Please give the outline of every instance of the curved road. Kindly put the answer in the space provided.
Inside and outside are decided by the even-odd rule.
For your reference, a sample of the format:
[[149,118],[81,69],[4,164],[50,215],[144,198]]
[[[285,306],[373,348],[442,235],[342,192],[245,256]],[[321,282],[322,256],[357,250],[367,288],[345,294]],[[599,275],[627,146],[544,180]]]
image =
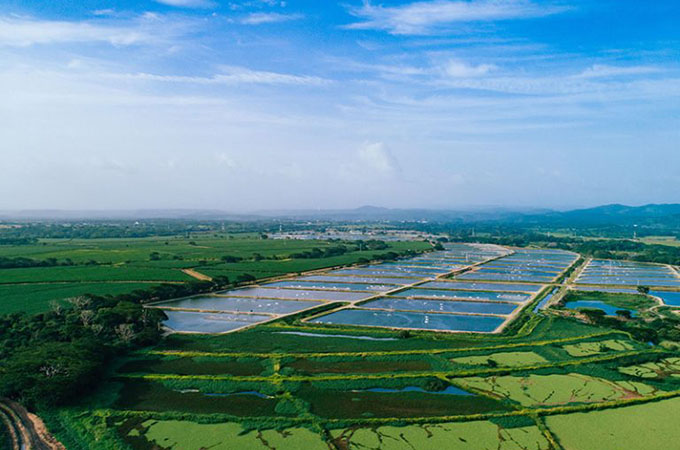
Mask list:
[[17,403],[7,399],[0,399],[0,421],[9,432],[12,450],[65,450],[65,447],[53,436],[48,432],[44,424],[40,418],[30,413],[22,406]]

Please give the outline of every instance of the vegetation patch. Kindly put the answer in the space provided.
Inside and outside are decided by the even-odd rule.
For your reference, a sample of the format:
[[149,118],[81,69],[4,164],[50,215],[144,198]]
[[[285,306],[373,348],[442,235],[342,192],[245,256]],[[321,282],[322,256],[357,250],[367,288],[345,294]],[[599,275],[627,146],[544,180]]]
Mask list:
[[678,438],[677,413],[680,409],[680,398],[669,399],[632,406],[581,413],[549,416],[545,418],[545,423],[558,439],[564,450],[599,450],[606,449],[629,450],[665,450],[677,447]]
[[504,399],[519,403],[524,406],[548,406],[563,405],[575,403],[592,403],[631,398],[636,398],[655,393],[654,388],[639,382],[615,382],[600,378],[577,373],[564,374],[509,376],[473,377],[458,380],[462,386],[500,399]]
[[134,427],[120,428],[124,440],[135,450],[156,450],[160,449],[175,450],[199,450],[203,449],[220,450],[282,450],[291,449],[328,450],[329,448],[320,434],[304,428],[290,428],[283,430],[246,431],[239,423],[198,423],[189,421],[169,420],[145,420]]
[[534,352],[502,352],[489,355],[473,356],[468,356],[451,359],[451,363],[476,366],[484,366],[495,367],[499,366],[503,367],[526,366],[537,364],[543,364],[548,362],[544,357]]
[[118,370],[119,373],[141,373],[164,374],[191,375],[219,375],[226,374],[238,376],[260,375],[264,369],[261,361],[257,359],[207,358],[185,358],[159,357],[149,356],[144,358],[137,358],[129,360],[122,365]]
[[659,361],[618,368],[621,373],[642,378],[657,378],[662,379],[669,376],[680,377],[680,357],[671,357]]
[[331,431],[333,442],[338,448],[352,450],[443,450],[524,450],[528,449],[541,450],[547,450],[552,448],[546,438],[534,424],[528,426],[507,428],[489,421],[476,421],[463,423],[449,423],[403,426],[405,427],[385,426],[370,428],[362,427]]
[[318,388],[310,385],[305,385],[295,394],[310,404],[310,410],[313,414],[325,418],[354,418],[391,417],[395,418],[476,414],[494,411],[506,411],[508,407],[493,399],[471,395],[456,395],[416,392],[371,392],[359,390],[339,390]]
[[250,394],[223,395],[219,392],[214,395],[209,392],[202,392],[195,388],[177,389],[172,389],[158,382],[136,379],[126,379],[114,407],[126,410],[157,411],[172,411],[201,414],[219,413],[237,416],[269,416],[274,415],[274,409],[277,403],[277,399]]
[[411,372],[427,371],[432,369],[432,365],[425,357],[417,359],[395,360],[371,360],[365,359],[347,360],[319,359],[298,359],[286,365],[298,372],[305,374],[338,373],[373,373],[402,372],[413,371]]
[[611,339],[607,340],[588,342],[584,342],[565,345],[561,347],[571,356],[576,357],[582,357],[596,355],[609,352],[633,350],[634,346],[629,342],[622,340]]

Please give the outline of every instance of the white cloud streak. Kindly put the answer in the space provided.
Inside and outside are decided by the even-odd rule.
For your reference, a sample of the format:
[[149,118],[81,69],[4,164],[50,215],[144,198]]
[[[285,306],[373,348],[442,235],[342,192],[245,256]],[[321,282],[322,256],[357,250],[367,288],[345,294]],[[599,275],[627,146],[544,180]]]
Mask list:
[[37,44],[66,43],[79,42],[107,42],[114,45],[130,45],[144,41],[151,37],[138,27],[126,27],[103,25],[86,22],[76,22],[41,20],[37,20],[26,18],[2,17],[0,21],[0,46],[7,46],[24,47]]
[[479,0],[463,1],[436,0],[416,2],[404,5],[390,7],[382,6],[374,6],[367,0],[362,7],[350,9],[350,13],[361,20],[345,26],[345,28],[363,30],[383,30],[393,34],[403,34],[407,35],[422,34],[428,34],[456,23],[518,19],[546,16],[564,11],[565,7],[546,4],[537,4],[528,0]]
[[214,2],[207,0],[154,0],[158,3],[164,4],[170,6],[182,8],[210,8],[216,6]]
[[599,78],[636,75],[641,75],[660,72],[662,69],[651,66],[615,66],[598,64],[594,64],[576,76],[582,78]]
[[206,85],[223,84],[227,85],[238,84],[290,85],[309,86],[322,86],[330,84],[331,80],[319,77],[306,75],[297,75],[266,71],[259,71],[237,66],[221,66],[222,72],[214,75],[205,77],[197,76],[165,75],[161,75],[146,73],[120,74],[106,74],[106,77],[148,81],[201,84]]
[[246,25],[259,25],[263,24],[287,22],[289,21],[298,20],[304,17],[302,14],[292,14],[270,13],[259,12],[257,13],[252,13],[240,19],[239,23]]

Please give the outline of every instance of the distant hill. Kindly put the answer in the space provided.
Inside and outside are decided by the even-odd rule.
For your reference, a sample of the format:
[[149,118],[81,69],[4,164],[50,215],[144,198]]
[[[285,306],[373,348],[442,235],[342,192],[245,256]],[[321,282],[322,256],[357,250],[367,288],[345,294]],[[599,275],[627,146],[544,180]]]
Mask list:
[[572,210],[563,212],[545,209],[518,209],[495,207],[456,209],[395,209],[372,206],[363,206],[355,209],[319,210],[266,210],[249,213],[238,213],[215,210],[195,210],[185,209],[72,211],[64,210],[48,210],[0,211],[0,220],[52,220],[63,221],[86,220],[141,220],[160,219],[252,221],[271,220],[383,222],[495,223],[543,226],[570,226],[574,227],[612,225],[662,225],[666,227],[680,228],[680,204],[652,204],[640,206],[629,206],[617,204],[612,204],[592,208]]
[[665,225],[673,225],[680,226],[680,204],[651,204],[640,206],[629,206],[618,204],[607,205],[584,209],[580,209],[563,212],[551,212],[544,214],[524,217],[520,222],[533,222],[539,224],[570,224],[574,226],[599,225],[646,225],[663,221]]

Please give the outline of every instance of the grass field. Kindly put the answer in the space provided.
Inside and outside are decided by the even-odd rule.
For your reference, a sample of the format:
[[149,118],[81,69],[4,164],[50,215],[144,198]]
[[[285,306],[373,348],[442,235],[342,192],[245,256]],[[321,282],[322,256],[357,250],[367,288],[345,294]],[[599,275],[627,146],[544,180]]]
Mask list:
[[551,416],[545,419],[546,424],[555,435],[565,450],[600,450],[605,449],[628,450],[666,450],[678,447],[678,441],[679,433],[677,425],[677,417],[680,410],[680,398],[666,400],[639,405],[593,412]]
[[456,364],[473,365],[490,365],[489,361],[492,361],[491,365],[495,365],[507,367],[529,365],[545,363],[548,361],[543,357],[534,352],[502,352],[490,355],[461,357],[451,359],[452,362]]
[[[390,251],[423,250],[430,249],[430,244],[423,242],[391,242],[386,250],[351,251],[340,256],[312,259],[288,259],[291,254],[337,246],[337,242],[301,240],[265,240],[250,235],[242,236],[235,235],[182,237],[125,239],[55,239],[43,240],[34,245],[0,246],[0,257],[23,257],[41,261],[53,258],[60,264],[75,264],[43,267],[0,269],[0,314],[23,311],[34,313],[47,310],[51,301],[85,294],[108,295],[123,294],[164,282],[184,283],[195,279],[181,270],[192,269],[211,277],[225,276],[233,281],[247,273],[259,279],[339,265],[353,264],[360,260]],[[225,263],[221,260],[225,256],[243,258],[241,262]],[[259,258],[278,258],[273,260]]]
[[281,450],[290,449],[329,450],[328,446],[320,434],[304,428],[291,428],[281,431],[270,430],[246,432],[238,423],[203,424],[185,421],[169,420],[147,420],[133,426],[126,424],[120,428],[125,431],[124,440],[135,448],[143,449],[153,447],[174,450],[200,450],[204,449],[219,450]]
[[610,339],[605,340],[564,345],[563,348],[569,355],[576,357],[582,357],[595,355],[615,351],[633,350],[633,343],[623,340]]
[[615,382],[600,378],[575,373],[565,374],[517,376],[496,376],[484,378],[477,377],[460,379],[460,384],[465,387],[484,392],[492,396],[513,401],[525,406],[545,406],[564,405],[572,403],[590,403],[607,401],[652,394],[655,389],[640,382]]
[[624,374],[631,375],[636,377],[652,379],[657,378],[665,378],[669,376],[680,377],[680,357],[671,357],[659,361],[623,367],[619,368],[619,371]]
[[138,289],[144,289],[156,284],[154,283],[142,283],[138,282],[132,283],[119,282],[113,283],[36,283],[29,285],[0,285],[0,313],[25,312],[31,314],[44,311],[49,308],[52,301],[57,301],[90,293],[96,293],[100,295],[115,295],[128,293]]
[[403,427],[385,426],[374,428],[363,428],[333,431],[332,435],[339,448],[354,450],[446,450],[550,450],[549,442],[536,426],[528,426],[512,428],[506,428],[488,421],[475,421],[465,423],[446,423],[427,425],[412,425]]

